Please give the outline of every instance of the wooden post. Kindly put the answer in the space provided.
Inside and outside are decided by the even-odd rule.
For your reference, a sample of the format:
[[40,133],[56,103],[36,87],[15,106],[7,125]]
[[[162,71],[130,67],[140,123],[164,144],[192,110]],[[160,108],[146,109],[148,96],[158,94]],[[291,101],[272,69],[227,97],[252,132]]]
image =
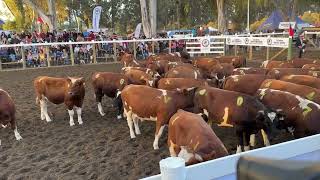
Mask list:
[[223,55],[224,57],[226,54],[226,45],[227,47],[226,42],[226,38],[223,39],[224,47],[223,52],[224,50]]
[[155,54],[155,47],[154,38],[152,38],[152,54]]
[[169,48],[168,53],[171,53],[171,47],[172,43],[171,45],[172,41],[170,38],[169,43]]
[[[134,58],[138,58],[136,56],[137,51],[136,53],[136,42],[132,42],[135,44],[133,44],[133,48]],[[134,38],[134,40],[135,40],[135,39]]]
[[50,55],[49,46],[45,46],[47,47],[44,49],[46,49],[47,59],[47,66],[50,67],[51,67],[51,61],[50,63],[51,59],[50,61]]
[[[96,64],[97,62],[97,56],[95,43],[92,44],[93,52],[93,63]],[[94,42],[94,40],[91,41]]]
[[0,58],[0,70],[2,70],[2,60]]
[[288,51],[287,60],[291,60],[292,58],[292,44],[293,38],[291,35],[289,38],[289,44]]
[[21,51],[22,61],[23,69],[27,68],[26,67],[26,61],[25,53],[24,49],[25,51],[24,46],[21,46]]
[[[113,50],[114,54],[113,57],[115,63],[117,60],[117,50],[116,45],[117,45],[114,41],[113,44]],[[115,41],[115,39],[112,40]]]
[[70,55],[71,65],[74,66],[74,54],[72,44],[70,44],[69,47],[70,51]]
[[234,48],[234,55],[237,56],[237,45],[235,45]]
[[267,49],[266,60],[269,60],[270,56],[270,47],[267,47]]
[[[252,50],[253,52],[253,47],[251,45],[249,48],[249,60],[252,60],[253,56],[253,55],[252,52],[253,54]],[[252,37],[251,35],[250,38]]]

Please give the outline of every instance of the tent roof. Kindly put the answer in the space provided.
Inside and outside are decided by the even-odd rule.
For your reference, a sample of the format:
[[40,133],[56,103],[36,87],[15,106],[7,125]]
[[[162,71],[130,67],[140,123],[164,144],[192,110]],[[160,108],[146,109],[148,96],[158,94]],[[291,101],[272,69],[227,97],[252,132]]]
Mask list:
[[297,16],[295,19],[297,28],[300,29],[304,27],[311,27],[312,25],[304,21],[299,17]]
[[257,31],[265,31],[278,29],[280,22],[284,21],[283,20],[283,19],[282,15],[280,11],[277,10],[273,12],[272,13],[266,21],[260,25],[257,29]]

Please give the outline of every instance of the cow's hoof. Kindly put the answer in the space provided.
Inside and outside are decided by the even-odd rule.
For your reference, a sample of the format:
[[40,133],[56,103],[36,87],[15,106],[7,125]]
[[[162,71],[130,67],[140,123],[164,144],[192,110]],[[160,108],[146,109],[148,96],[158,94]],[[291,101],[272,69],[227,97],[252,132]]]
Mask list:
[[75,124],[74,123],[70,123],[70,127],[74,126]]
[[103,118],[106,114],[104,113],[100,113],[100,114]]
[[122,119],[122,117],[123,116],[119,115],[117,117],[118,120]]
[[49,123],[53,121],[50,119],[45,120]]
[[158,146],[154,146],[154,150],[158,150],[160,148]]
[[16,140],[19,141],[23,139],[20,135],[16,137]]

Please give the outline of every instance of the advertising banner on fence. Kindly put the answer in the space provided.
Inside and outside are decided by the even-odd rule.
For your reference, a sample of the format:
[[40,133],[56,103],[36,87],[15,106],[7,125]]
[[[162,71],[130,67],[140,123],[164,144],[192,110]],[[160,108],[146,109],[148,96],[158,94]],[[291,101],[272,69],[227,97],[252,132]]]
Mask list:
[[259,46],[270,47],[274,47],[287,48],[289,45],[289,38],[282,38],[264,37],[227,37],[226,42],[227,45],[231,45],[250,46]]
[[201,38],[200,41],[201,52],[204,53],[210,53],[210,38],[208,37],[209,38],[204,37],[206,38]]
[[100,20],[102,9],[102,7],[100,6],[98,6],[94,8],[93,11],[93,15],[92,19],[93,17],[92,23],[93,29],[95,32],[99,32],[99,26]]

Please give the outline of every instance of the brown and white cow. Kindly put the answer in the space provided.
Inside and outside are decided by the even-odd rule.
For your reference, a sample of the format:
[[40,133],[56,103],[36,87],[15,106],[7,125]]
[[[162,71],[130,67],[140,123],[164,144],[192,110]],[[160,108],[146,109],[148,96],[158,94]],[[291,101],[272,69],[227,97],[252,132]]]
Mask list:
[[245,67],[246,65],[246,58],[241,56],[218,56],[213,58],[217,59],[220,63],[226,63],[231,64],[236,68]]
[[[156,126],[155,137],[153,145],[154,149],[159,149],[158,142],[162,134],[165,125],[168,124],[170,118],[176,113],[178,109],[182,109],[192,107],[193,103],[193,92],[185,90],[181,92],[179,91],[170,91],[152,88],[147,86],[135,85],[129,85],[124,88],[121,94],[122,101],[124,105],[124,113],[127,118],[131,138],[136,138],[135,133],[138,135],[141,134],[138,124],[138,121],[148,120],[156,122]],[[133,123],[135,127],[135,132],[133,130]]]
[[226,156],[228,155],[228,152],[224,145],[211,128],[202,118],[200,115],[194,114],[180,109],[177,113],[172,116],[169,122],[168,133],[168,141],[167,141],[171,157],[180,157],[184,159],[186,163],[186,165],[190,165],[214,159]]
[[[2,89],[0,89],[0,125],[4,128],[10,126],[14,133],[16,140],[21,140],[22,138],[18,131],[16,122],[16,118],[15,116],[16,110],[14,102],[10,95],[5,91]],[[1,144],[1,139],[0,141],[0,146]]]
[[287,92],[278,90],[268,89],[259,89],[256,96],[259,97],[262,102],[267,106],[271,108],[276,110],[284,115],[284,119],[281,119],[279,128],[283,128],[294,135],[295,138],[299,138],[308,135],[320,133],[320,124],[319,120],[320,114],[320,105],[304,98],[300,96]]
[[203,76],[199,69],[195,68],[196,67],[182,66],[178,66],[176,67],[171,69],[165,74],[165,78],[186,78],[199,79],[203,79]]
[[318,89],[320,89],[320,79],[312,76],[306,75],[287,75],[289,76],[285,76],[279,79],[282,81],[284,81],[293,83],[307,86],[312,87]]
[[97,72],[92,75],[92,85],[94,90],[96,102],[97,102],[98,110],[101,116],[105,116],[105,114],[102,107],[102,99],[104,95],[111,98],[117,98],[114,100],[115,106],[116,106],[118,111],[117,116],[118,119],[121,119],[121,115],[123,111],[123,109],[122,102],[117,100],[123,88],[129,84],[129,79],[124,74],[108,72]]
[[246,68],[238,68],[234,69],[232,75],[238,75],[253,74],[257,74],[266,75],[268,71],[267,69],[263,68],[257,68],[250,67]]
[[304,65],[303,65],[302,69],[308,69],[318,71],[320,70],[320,64],[306,64]]
[[319,64],[320,62],[320,61],[314,59],[306,58],[296,58],[292,60],[291,63],[293,64],[294,68],[302,68],[304,65],[309,64]]
[[267,60],[263,62],[261,66],[262,68],[266,68],[266,69],[270,70],[274,68],[294,68],[294,66],[291,62],[285,61],[268,60]]
[[201,87],[196,89],[194,100],[194,113],[202,113],[208,117],[209,121],[217,123],[221,127],[231,127],[235,128],[236,133],[238,140],[237,153],[242,152],[243,145],[245,151],[250,150],[249,142],[249,138],[251,134],[255,134],[261,130],[264,136],[264,141],[266,146],[270,144],[268,137],[273,134],[271,133],[274,129],[274,127],[278,122],[278,118],[276,113],[266,108],[257,98],[241,93],[231,91],[223,90],[216,88],[205,87]]
[[164,60],[172,62],[176,62],[178,61],[182,62],[186,62],[186,63],[190,61],[186,59],[181,57],[181,54],[177,52],[178,53],[163,53],[156,55],[149,56],[147,59],[148,64],[149,63],[153,61],[160,61]]
[[307,75],[312,76],[318,78],[320,78],[320,71],[318,71],[310,70]]
[[284,76],[289,75],[308,75],[308,74],[310,70],[306,69],[296,68],[273,68],[273,69],[269,71],[267,75],[271,78],[278,79],[279,79]]
[[118,61],[120,61],[123,65],[125,67],[145,67],[146,65],[146,61],[140,62],[142,61],[137,61],[134,57],[134,55],[129,53],[123,53],[119,55]]
[[238,92],[250,95],[255,95],[257,91],[260,87],[262,83],[267,77],[266,75],[254,74],[247,74],[245,75],[234,75],[226,78],[225,80],[222,88],[226,90]]
[[285,91],[295,94],[319,104],[320,102],[320,90],[318,89],[303,85],[296,84],[289,82],[282,81],[278,80],[267,79],[261,84],[260,89],[264,89],[266,88],[278,90]]
[[51,102],[55,104],[60,104],[64,103],[66,105],[70,118],[69,123],[71,127],[75,125],[73,117],[74,115],[74,109],[76,110],[78,118],[78,123],[83,125],[82,116],[81,118],[82,111],[82,107],[84,99],[85,93],[84,83],[84,78],[80,77],[80,78],[75,77],[61,78],[57,78],[45,76],[38,76],[34,81],[34,85],[36,96],[36,103],[40,103],[41,113],[41,120],[45,120],[49,123],[51,120],[48,114],[47,107],[47,101]]
[[160,78],[160,74],[158,72],[148,68],[142,67],[124,67],[120,70],[124,73],[128,71],[133,69],[142,71],[150,75],[155,78]]
[[185,89],[194,87],[207,86],[211,86],[216,87],[216,82],[212,82],[211,80],[195,79],[185,78],[163,78],[158,81],[158,86],[156,86],[160,89],[170,90]]
[[125,76],[127,76],[129,80],[130,84],[142,85],[146,85],[151,87],[155,87],[155,79],[150,75],[142,71],[134,69],[131,69],[125,72]]

